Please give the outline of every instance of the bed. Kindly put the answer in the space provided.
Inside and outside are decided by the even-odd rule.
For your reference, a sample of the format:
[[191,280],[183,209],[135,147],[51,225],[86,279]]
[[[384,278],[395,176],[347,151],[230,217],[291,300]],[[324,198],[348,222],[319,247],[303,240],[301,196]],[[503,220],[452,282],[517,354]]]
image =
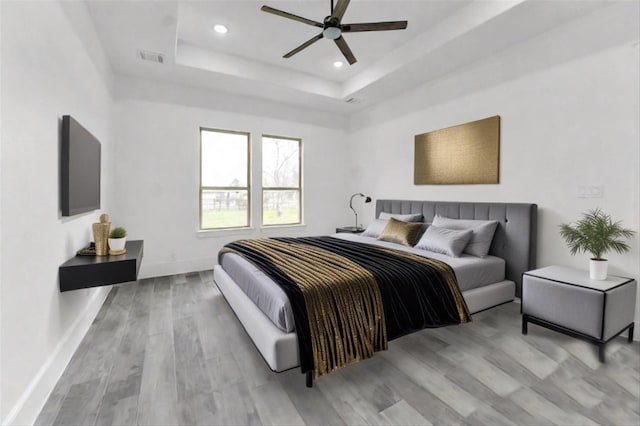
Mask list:
[[[520,294],[522,273],[535,268],[537,221],[537,208],[536,204],[503,203],[440,202],[401,200],[377,200],[376,205],[376,218],[382,212],[397,214],[422,213],[425,222],[430,223],[436,215],[457,219],[497,220],[498,225],[487,257],[481,260],[470,255],[456,258],[430,253],[432,257],[443,260],[452,266],[457,276],[463,296],[471,314],[511,301]],[[294,329],[292,317],[287,312],[287,298],[282,291],[278,296],[277,285],[244,258],[230,253],[221,256],[221,264],[214,267],[214,280],[220,290],[266,362],[273,371],[280,372],[299,366],[298,339]],[[396,245],[353,234],[336,234],[336,238],[381,246]],[[307,374],[307,385],[311,386],[311,376]],[[264,288],[276,287],[265,294]],[[405,248],[410,252],[417,249]]]

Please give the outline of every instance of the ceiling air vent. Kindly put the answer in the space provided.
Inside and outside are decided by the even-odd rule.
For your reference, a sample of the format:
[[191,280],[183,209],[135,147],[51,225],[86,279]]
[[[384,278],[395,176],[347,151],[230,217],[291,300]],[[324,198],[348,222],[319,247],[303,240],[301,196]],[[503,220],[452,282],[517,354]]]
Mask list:
[[137,57],[138,57],[143,60],[163,64],[165,60],[165,56],[162,54],[148,51],[138,50],[137,51]]
[[345,99],[346,104],[347,103],[352,104],[357,104],[362,103],[363,100],[358,98],[352,97]]

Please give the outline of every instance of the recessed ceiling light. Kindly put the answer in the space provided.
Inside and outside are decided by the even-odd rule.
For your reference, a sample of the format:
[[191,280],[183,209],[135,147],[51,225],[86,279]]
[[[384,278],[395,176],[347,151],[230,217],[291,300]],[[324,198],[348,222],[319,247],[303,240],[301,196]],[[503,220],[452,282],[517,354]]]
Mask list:
[[337,68],[341,68],[343,66],[343,62],[341,61],[335,61],[333,64],[333,66]]
[[220,24],[216,24],[214,27],[214,31],[221,34],[225,34],[228,32],[228,28],[225,26]]

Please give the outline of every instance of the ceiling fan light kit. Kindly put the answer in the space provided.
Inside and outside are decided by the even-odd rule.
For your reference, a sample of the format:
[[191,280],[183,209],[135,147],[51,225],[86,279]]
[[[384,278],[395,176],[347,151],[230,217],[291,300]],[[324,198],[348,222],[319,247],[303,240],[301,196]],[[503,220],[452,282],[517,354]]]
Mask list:
[[261,8],[262,11],[307,24],[315,27],[322,28],[322,32],[302,44],[284,55],[283,58],[289,58],[323,38],[333,40],[350,65],[354,64],[357,60],[351,51],[346,41],[342,36],[343,33],[354,32],[399,30],[403,30],[407,28],[407,21],[378,22],[370,23],[342,24],[341,21],[351,0],[338,0],[334,8],[333,0],[331,0],[331,15],[325,17],[322,23],[270,7],[265,5]]
[[341,31],[340,28],[336,27],[328,27],[324,29],[322,33],[324,38],[331,39],[329,40],[334,40],[338,39],[341,35]]

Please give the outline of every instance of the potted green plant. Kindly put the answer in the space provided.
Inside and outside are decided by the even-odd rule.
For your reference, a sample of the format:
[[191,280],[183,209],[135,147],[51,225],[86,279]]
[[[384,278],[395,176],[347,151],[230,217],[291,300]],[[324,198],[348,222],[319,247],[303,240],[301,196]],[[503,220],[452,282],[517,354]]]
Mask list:
[[596,280],[606,280],[608,261],[603,257],[607,252],[614,251],[621,253],[627,252],[631,247],[623,240],[633,237],[633,230],[623,228],[621,222],[613,222],[611,217],[598,208],[584,213],[582,219],[572,224],[560,224],[560,234],[566,241],[572,255],[581,252],[589,252],[593,256],[590,260],[590,278]]
[[127,233],[125,227],[117,227],[110,231],[108,242],[110,251],[110,254],[120,254],[124,253]]

